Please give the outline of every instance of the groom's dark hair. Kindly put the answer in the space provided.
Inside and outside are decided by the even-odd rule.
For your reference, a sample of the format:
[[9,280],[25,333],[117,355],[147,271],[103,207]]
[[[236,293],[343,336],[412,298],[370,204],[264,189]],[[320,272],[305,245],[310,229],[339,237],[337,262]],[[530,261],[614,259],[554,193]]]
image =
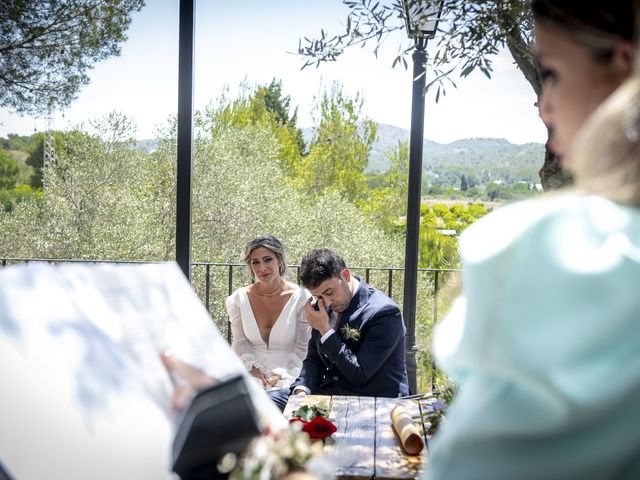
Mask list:
[[310,251],[304,255],[301,261],[300,274],[300,279],[302,286],[308,289],[312,289],[317,287],[324,281],[333,277],[340,277],[340,273],[347,267],[343,258],[336,252],[330,249],[325,248],[321,248]]

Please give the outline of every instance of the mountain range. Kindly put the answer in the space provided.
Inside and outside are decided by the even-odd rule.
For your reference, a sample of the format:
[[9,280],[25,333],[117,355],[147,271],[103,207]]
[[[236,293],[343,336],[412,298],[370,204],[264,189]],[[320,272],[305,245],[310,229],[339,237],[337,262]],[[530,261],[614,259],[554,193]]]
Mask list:
[[[538,171],[543,164],[545,149],[542,143],[513,144],[505,139],[497,138],[467,138],[444,144],[425,139],[423,145],[423,175],[435,183],[446,184],[457,184],[462,174],[476,179],[478,184],[493,180],[500,180],[510,183],[516,181],[539,182]],[[385,124],[377,124],[378,137],[372,148],[366,172],[371,173],[380,173],[386,171],[389,167],[388,152],[392,151],[400,142],[409,142],[410,132],[405,129]],[[303,129],[303,136],[308,144],[314,133],[311,128]]]
[[[514,144],[502,138],[467,138],[444,144],[425,139],[423,145],[423,178],[430,183],[448,185],[459,184],[461,175],[471,178],[474,183],[484,183],[496,180],[501,180],[507,183],[522,181],[539,182],[538,172],[544,161],[544,145],[540,143]],[[389,169],[388,152],[392,151],[401,142],[409,142],[409,130],[385,124],[377,124],[377,139],[372,148],[366,173],[382,173]],[[157,144],[156,140],[139,140],[138,145],[142,150],[151,151],[155,149]],[[306,128],[302,130],[305,142],[309,143],[313,137],[313,128]]]

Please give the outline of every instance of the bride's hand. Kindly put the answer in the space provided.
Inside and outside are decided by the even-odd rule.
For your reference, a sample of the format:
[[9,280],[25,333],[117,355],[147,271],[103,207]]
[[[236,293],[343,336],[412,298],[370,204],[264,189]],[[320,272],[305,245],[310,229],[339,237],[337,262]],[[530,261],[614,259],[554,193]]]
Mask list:
[[260,380],[263,386],[263,387],[267,388],[269,386],[269,382],[265,375],[257,368],[253,365],[252,368],[249,373],[253,376]]
[[281,376],[277,374],[273,374],[272,376],[268,378],[268,383],[270,387],[275,387],[277,384],[280,379],[281,381]]

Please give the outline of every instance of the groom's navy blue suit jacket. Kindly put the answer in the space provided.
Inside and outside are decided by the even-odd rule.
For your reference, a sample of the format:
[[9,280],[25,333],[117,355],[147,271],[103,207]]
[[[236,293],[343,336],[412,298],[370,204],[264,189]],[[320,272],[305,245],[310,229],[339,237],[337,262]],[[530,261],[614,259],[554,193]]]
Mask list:
[[[409,394],[405,360],[404,337],[406,330],[400,309],[388,296],[360,280],[360,284],[338,325],[334,328],[335,332],[321,344],[321,336],[317,330],[313,330],[308,346],[308,351],[298,378],[291,386],[291,392],[297,385],[302,385],[310,389],[312,394],[326,394],[392,397],[404,396]],[[352,333],[359,332],[359,338],[348,338],[344,331],[345,325]]]

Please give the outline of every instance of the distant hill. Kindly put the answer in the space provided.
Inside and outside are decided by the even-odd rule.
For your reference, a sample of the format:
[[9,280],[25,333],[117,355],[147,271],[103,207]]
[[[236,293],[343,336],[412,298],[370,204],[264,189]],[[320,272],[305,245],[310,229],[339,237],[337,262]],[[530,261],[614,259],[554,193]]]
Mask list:
[[157,150],[158,146],[158,140],[156,139],[144,139],[140,140],[136,140],[136,147],[146,153],[151,153],[156,150]]
[[[500,138],[471,138],[458,140],[447,144],[439,143],[424,139],[423,148],[423,177],[425,182],[453,186],[459,185],[461,174],[471,179],[472,183],[482,184],[495,180],[500,180],[507,183],[522,181],[535,183],[539,182],[538,172],[544,161],[544,145],[536,143],[517,145]],[[378,139],[373,146],[366,173],[381,173],[389,168],[388,152],[392,151],[400,141],[409,142],[409,131],[404,129],[385,124],[378,124]],[[137,147],[148,153],[157,149],[157,140],[153,139],[137,140]],[[303,137],[308,145],[313,135],[313,128],[304,128]]]
[[[539,181],[538,172],[544,161],[544,144],[532,143],[520,145],[513,144],[504,139],[494,138],[473,138],[459,140],[446,144],[439,143],[424,139],[423,148],[423,174],[430,183],[456,185],[461,175],[469,176],[479,183],[500,179],[506,182],[527,181],[535,183]],[[378,173],[386,171],[389,167],[387,153],[395,148],[399,141],[409,142],[409,131],[404,129],[384,124],[378,124],[378,139],[374,145],[366,171],[370,173]],[[303,136],[308,143],[312,137],[312,129],[303,129]]]

